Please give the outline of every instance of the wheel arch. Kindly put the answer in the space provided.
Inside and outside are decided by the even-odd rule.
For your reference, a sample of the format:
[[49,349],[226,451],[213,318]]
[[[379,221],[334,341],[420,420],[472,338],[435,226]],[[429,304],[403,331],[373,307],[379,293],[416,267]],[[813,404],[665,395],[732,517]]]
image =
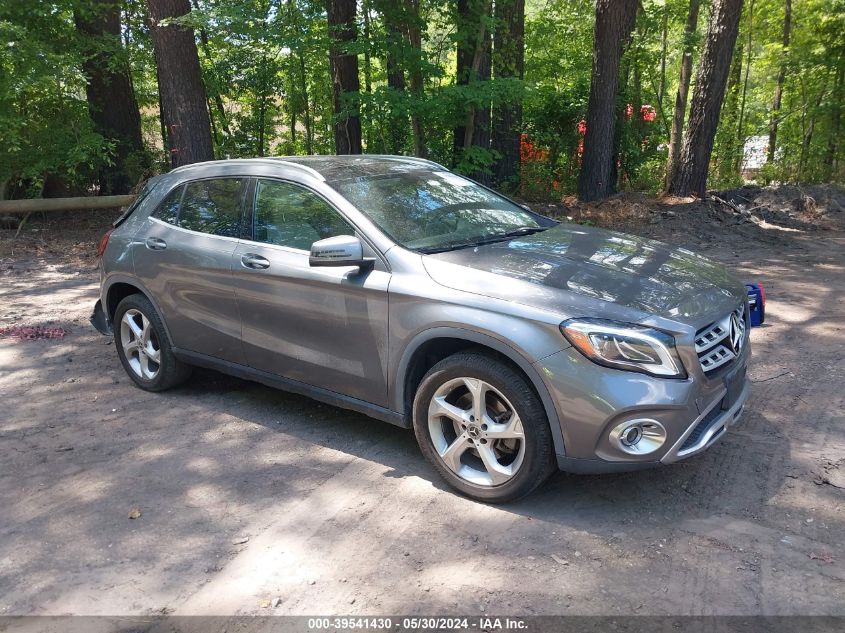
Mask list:
[[395,410],[401,412],[410,425],[413,419],[412,411],[414,394],[425,373],[437,362],[457,352],[475,349],[494,354],[525,376],[540,399],[546,414],[553,438],[555,454],[564,455],[564,443],[558,413],[547,387],[535,367],[516,349],[495,337],[476,331],[450,327],[439,327],[427,330],[416,335],[406,347],[399,362],[396,373],[395,392],[391,401]]
[[170,345],[174,346],[170,332],[164,316],[158,304],[147,289],[137,278],[120,275],[115,275],[108,279],[102,292],[103,308],[109,323],[113,327],[114,315],[118,305],[125,298],[134,294],[141,294],[150,302],[160,318]]

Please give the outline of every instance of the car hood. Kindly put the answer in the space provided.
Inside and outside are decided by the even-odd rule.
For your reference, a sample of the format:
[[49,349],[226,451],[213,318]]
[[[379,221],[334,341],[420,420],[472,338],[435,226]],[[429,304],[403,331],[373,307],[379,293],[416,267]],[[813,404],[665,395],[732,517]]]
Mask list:
[[663,317],[698,327],[735,308],[745,297],[746,290],[742,284],[722,267],[685,249],[671,247],[657,241],[580,225],[562,223],[542,232],[497,243],[424,256],[423,261],[427,271],[435,281],[447,287],[556,311],[563,317],[594,316],[647,322],[651,316]]

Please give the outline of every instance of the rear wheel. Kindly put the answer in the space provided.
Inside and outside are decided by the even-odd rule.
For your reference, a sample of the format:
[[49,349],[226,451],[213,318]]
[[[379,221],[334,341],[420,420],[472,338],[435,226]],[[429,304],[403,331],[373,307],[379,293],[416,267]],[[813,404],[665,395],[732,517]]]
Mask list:
[[522,375],[495,358],[475,353],[459,353],[445,359],[434,366],[422,380],[414,401],[414,430],[422,452],[451,486],[466,495],[479,500],[496,503],[514,500],[533,491],[554,471],[552,440],[545,410],[536,394]]
[[140,294],[133,294],[123,299],[118,305],[113,319],[115,342],[118,354],[126,372],[139,387],[148,391],[162,391],[182,383],[190,376],[191,367],[176,359],[173,354],[160,317],[146,297]]

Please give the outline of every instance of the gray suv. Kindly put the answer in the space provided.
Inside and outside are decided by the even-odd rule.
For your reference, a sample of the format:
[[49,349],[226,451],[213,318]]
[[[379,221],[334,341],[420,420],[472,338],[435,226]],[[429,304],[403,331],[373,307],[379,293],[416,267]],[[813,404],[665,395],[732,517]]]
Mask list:
[[100,243],[101,295],[91,320],[102,333],[113,334],[121,363],[139,388],[161,391],[185,381],[193,366],[208,367],[344,407],[414,430],[421,450],[441,476],[460,493],[489,502],[505,502],[529,493],[557,469],[582,473],[621,471],[671,463],[704,451],[737,422],[748,393],[748,301],[745,287],[721,267],[693,253],[629,235],[558,222],[535,213],[428,160],[390,156],[348,156],[231,160],[191,165],[154,178]]

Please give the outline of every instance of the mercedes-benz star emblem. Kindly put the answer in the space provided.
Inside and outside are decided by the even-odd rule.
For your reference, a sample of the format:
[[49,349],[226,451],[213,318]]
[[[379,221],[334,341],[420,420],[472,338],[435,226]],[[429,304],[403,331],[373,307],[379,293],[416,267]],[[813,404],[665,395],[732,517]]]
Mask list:
[[741,324],[736,314],[732,314],[730,321],[730,337],[731,345],[735,353],[739,353],[742,344],[743,332]]

